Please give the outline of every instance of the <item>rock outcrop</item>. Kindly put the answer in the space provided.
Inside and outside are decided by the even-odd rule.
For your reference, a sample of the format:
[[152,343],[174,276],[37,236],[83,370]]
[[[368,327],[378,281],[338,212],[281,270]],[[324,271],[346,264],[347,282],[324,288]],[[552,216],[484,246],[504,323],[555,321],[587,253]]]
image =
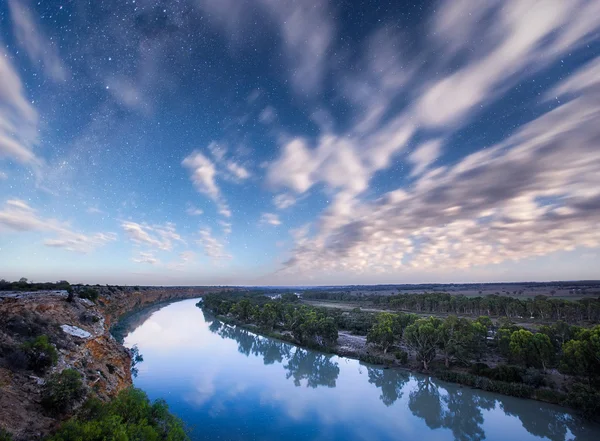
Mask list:
[[[105,401],[132,384],[130,353],[110,334],[109,329],[125,314],[162,302],[198,297],[205,293],[221,289],[195,288],[139,288],[95,287],[100,296],[96,303],[75,296],[68,302],[66,292],[24,293],[16,295],[0,295],[0,426],[11,432],[16,440],[31,440],[40,439],[61,424],[61,419],[47,414],[40,403],[43,386],[48,375],[69,368],[75,369],[80,372],[88,389]],[[58,362],[44,374],[36,374],[27,368],[27,361],[24,357],[22,345],[40,335],[47,335],[50,342],[58,349]]]

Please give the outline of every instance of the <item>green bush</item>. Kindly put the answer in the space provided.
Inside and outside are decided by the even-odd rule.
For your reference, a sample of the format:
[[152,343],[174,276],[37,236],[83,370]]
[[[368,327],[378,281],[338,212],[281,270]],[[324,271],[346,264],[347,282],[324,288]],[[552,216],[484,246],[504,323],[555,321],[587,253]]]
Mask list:
[[569,390],[566,401],[566,404],[580,412],[586,419],[600,419],[600,391],[581,383],[575,383]]
[[153,441],[165,440],[170,441],[188,441],[182,422],[177,418],[169,413],[167,404],[162,399],[151,403],[143,391],[132,388],[123,391],[111,402],[107,404],[101,402],[96,398],[88,400],[83,407],[78,418],[67,422],[47,441],[103,441],[107,440],[130,441],[136,440]]
[[12,435],[7,431],[4,429],[0,427],[0,441],[12,441],[13,439]]
[[58,374],[52,375],[46,382],[42,395],[42,405],[48,410],[54,413],[63,413],[72,408],[73,404],[85,396],[85,389],[81,379],[81,374],[75,370],[71,369],[66,369]]
[[33,340],[23,344],[22,348],[26,354],[28,361],[28,367],[38,373],[43,373],[52,366],[55,365],[58,360],[58,353],[56,349],[49,341],[48,335],[41,335]]
[[407,364],[408,360],[408,354],[406,351],[402,350],[397,350],[399,351],[395,351],[394,355],[399,362],[404,365]]
[[440,371],[435,375],[442,380],[466,385],[475,388],[517,397],[522,398],[529,398],[533,395],[534,389],[531,387],[523,384],[498,381],[487,378],[466,373],[449,371]]
[[80,298],[87,299],[93,302],[97,301],[99,297],[99,294],[97,290],[93,288],[89,287],[78,293],[78,294]]
[[536,389],[534,394],[536,399],[538,400],[561,405],[565,403],[566,398],[567,398],[565,394],[559,391],[551,389],[545,388],[539,388],[541,389]]

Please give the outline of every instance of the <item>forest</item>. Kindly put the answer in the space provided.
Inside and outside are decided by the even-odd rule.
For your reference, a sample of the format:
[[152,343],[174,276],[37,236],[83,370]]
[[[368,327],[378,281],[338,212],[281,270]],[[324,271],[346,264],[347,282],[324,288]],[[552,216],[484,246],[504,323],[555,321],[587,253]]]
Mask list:
[[344,292],[314,291],[308,291],[303,294],[303,299],[310,300],[341,301],[373,305],[385,309],[433,314],[450,314],[476,316],[484,315],[491,317],[507,317],[512,319],[523,318],[536,318],[540,320],[557,321],[561,320],[570,323],[578,323],[585,322],[596,323],[600,322],[600,298],[588,298],[577,300],[568,300],[539,295],[533,298],[522,298],[492,294],[493,295],[470,297],[462,295],[453,295],[446,293],[403,294],[387,295],[357,295]]
[[432,372],[441,379],[460,383],[487,390],[525,398],[533,398],[569,406],[579,410],[588,417],[597,418],[600,414],[600,325],[589,327],[575,326],[561,320],[540,327],[536,332],[519,326],[503,315],[496,321],[485,315],[474,318],[459,317],[452,314],[444,318],[434,317],[422,317],[414,313],[394,312],[365,312],[359,308],[349,311],[333,308],[323,308],[302,304],[295,295],[285,295],[277,299],[256,295],[235,294],[208,294],[198,305],[218,316],[242,324],[250,324],[266,335],[273,335],[300,345],[336,352],[338,329],[358,335],[366,335],[367,350],[356,355],[363,360],[378,363],[399,365],[426,372]]

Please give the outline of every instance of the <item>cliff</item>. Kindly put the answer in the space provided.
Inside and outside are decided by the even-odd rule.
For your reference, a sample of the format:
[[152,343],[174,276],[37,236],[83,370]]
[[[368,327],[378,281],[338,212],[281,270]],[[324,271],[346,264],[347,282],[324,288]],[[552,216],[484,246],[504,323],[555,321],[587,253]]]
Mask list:
[[[48,414],[41,405],[41,396],[45,379],[51,374],[67,368],[75,369],[81,373],[89,393],[95,393],[100,399],[107,400],[132,384],[130,354],[109,332],[110,328],[124,315],[132,311],[139,310],[157,303],[197,297],[218,289],[198,288],[142,288],[94,287],[101,296],[95,303],[75,295],[72,301],[67,301],[67,292],[0,294],[0,426],[11,432],[16,440],[31,440],[40,439],[59,425],[68,415],[58,418]],[[46,335],[58,351],[58,362],[47,372],[41,375],[29,370],[22,349],[22,344],[40,335]]]

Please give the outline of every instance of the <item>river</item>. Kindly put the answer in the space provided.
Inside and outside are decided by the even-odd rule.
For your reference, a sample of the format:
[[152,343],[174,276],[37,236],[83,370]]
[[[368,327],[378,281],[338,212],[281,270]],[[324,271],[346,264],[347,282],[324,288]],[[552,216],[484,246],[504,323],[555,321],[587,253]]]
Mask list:
[[221,323],[195,306],[196,300],[186,300],[168,305],[155,312],[125,338],[125,346],[137,344],[144,358],[134,383],[153,399],[163,398],[191,430],[192,440],[253,440],[276,441],[340,440],[347,441],[370,440],[434,441],[451,440],[469,441],[484,440],[521,441],[547,439],[555,441],[600,439],[600,426],[583,422],[561,407],[476,390],[400,370],[379,368],[354,360],[307,350]]

